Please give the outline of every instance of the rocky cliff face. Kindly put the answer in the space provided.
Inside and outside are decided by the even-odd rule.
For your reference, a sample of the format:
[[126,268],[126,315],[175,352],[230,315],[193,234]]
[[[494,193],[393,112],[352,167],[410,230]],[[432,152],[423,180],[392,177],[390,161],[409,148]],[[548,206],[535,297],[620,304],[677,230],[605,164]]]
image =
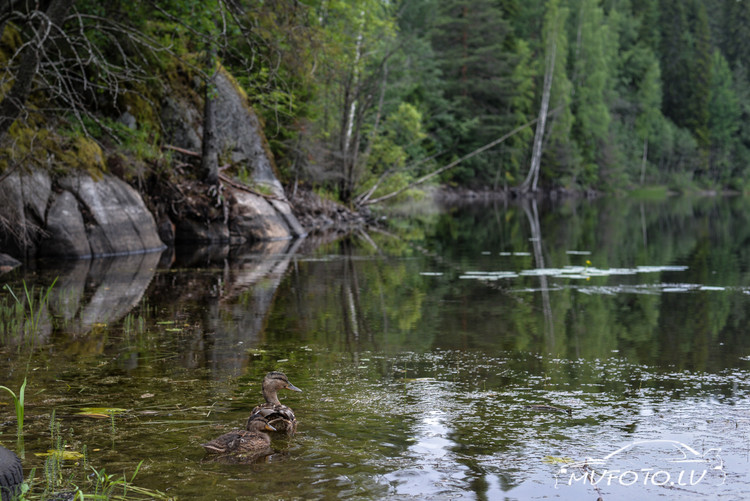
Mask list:
[[[274,163],[257,117],[247,102],[247,98],[231,76],[222,69],[216,77],[216,134],[223,161],[250,172],[250,186],[223,175],[218,193],[198,181],[177,181],[171,197],[161,201],[162,209],[153,217],[140,193],[123,181],[109,174],[93,177],[90,172],[74,170],[65,176],[53,176],[39,168],[19,168],[0,177],[0,251],[15,257],[36,256],[83,258],[146,252],[165,248],[163,242],[219,242],[238,243],[289,239],[304,235],[305,231],[295,217],[276,174]],[[200,100],[186,98],[184,93],[168,92],[162,103],[161,116],[166,142],[185,151],[200,152],[203,133]]]
[[[174,214],[168,216],[175,229],[175,240],[186,242],[215,242],[230,241],[234,243],[253,241],[288,239],[303,235],[305,231],[297,220],[276,174],[274,162],[257,116],[247,102],[247,98],[231,76],[224,69],[220,69],[215,78],[216,94],[215,106],[217,146],[223,161],[236,169],[241,168],[250,173],[251,186],[244,185],[222,176],[223,195],[228,205],[228,211],[212,216],[205,211],[198,218],[196,213]],[[187,151],[200,152],[203,133],[201,115],[195,104],[195,99],[184,96],[170,96],[164,100],[161,116],[166,130],[166,139],[171,145]],[[194,198],[200,198],[201,193],[193,193]]]

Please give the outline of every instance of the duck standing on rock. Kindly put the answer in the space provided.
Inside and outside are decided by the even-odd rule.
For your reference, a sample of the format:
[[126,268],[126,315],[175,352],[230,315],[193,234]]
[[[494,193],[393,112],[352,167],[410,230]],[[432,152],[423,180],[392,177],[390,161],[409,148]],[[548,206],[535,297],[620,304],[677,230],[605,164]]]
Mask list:
[[209,454],[216,455],[213,460],[223,460],[229,462],[251,462],[273,452],[270,446],[271,439],[266,431],[277,431],[262,416],[258,415],[248,421],[245,430],[234,430],[224,434],[217,438],[201,445]]
[[254,419],[259,417],[263,419],[270,425],[280,432],[285,432],[291,436],[296,432],[297,424],[296,418],[292,409],[280,402],[277,395],[278,390],[285,389],[299,392],[303,391],[291,383],[286,375],[280,372],[274,371],[268,373],[265,377],[262,383],[262,393],[266,402],[255,407],[252,411],[247,423],[248,428]]

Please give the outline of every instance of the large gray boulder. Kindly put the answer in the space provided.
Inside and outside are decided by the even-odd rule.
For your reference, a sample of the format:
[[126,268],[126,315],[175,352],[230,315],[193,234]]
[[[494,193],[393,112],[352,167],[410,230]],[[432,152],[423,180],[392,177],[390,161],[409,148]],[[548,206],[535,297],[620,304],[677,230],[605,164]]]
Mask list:
[[87,237],[93,256],[103,256],[134,253],[165,248],[164,244],[160,240],[154,219],[146,207],[140,195],[131,187],[120,179],[107,175],[97,182],[87,174],[78,174],[65,177],[58,182],[61,188],[75,195],[85,210],[80,214],[89,215],[86,227]]
[[59,256],[85,258],[93,256],[90,247],[83,218],[78,206],[78,202],[74,195],[68,191],[53,195],[47,217],[47,245],[40,246],[40,256]]
[[45,171],[35,169],[25,172],[16,171],[0,182],[0,191],[4,195],[0,203],[0,214],[5,221],[4,242],[15,241],[17,255],[28,254],[48,257],[85,258],[147,252],[166,248],[159,238],[153,217],[147,209],[140,195],[124,181],[106,174],[96,181],[86,172],[75,173],[53,182]]
[[274,208],[272,204],[264,198],[245,191],[235,190],[233,194],[234,200],[229,221],[229,229],[234,241],[280,240],[289,239],[290,229],[283,215]]
[[33,170],[27,173],[17,169],[4,177],[0,183],[0,230],[3,246],[9,251],[18,255],[22,254],[25,248],[33,243],[43,231],[47,202],[51,194],[51,179],[47,173],[41,170]]

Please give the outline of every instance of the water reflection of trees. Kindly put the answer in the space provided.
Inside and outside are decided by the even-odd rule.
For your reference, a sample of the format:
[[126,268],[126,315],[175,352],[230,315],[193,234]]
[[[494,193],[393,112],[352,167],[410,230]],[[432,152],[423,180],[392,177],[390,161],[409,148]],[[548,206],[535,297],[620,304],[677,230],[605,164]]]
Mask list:
[[383,246],[375,247],[352,236],[317,250],[313,256],[299,256],[294,269],[283,285],[284,293],[278,295],[274,309],[283,319],[274,316],[273,336],[277,341],[293,338],[295,334],[302,334],[302,343],[313,343],[335,351],[357,353],[368,350],[392,352],[407,349],[425,350],[431,346],[435,331],[420,328],[425,321],[424,304],[427,293],[424,278],[419,274],[420,264],[417,260],[387,257],[388,237],[383,242]]
[[[104,350],[108,330],[128,315],[141,315],[150,307],[162,321],[175,321],[175,331],[165,334],[180,342],[180,364],[187,367],[212,367],[217,378],[244,373],[249,362],[248,349],[260,346],[298,346],[310,343],[341,353],[423,351],[437,348],[546,353],[572,358],[607,358],[614,352],[631,360],[701,370],[734,365],[737,356],[750,352],[750,340],[745,332],[748,273],[750,267],[748,202],[741,199],[688,201],[680,199],[667,204],[643,201],[568,201],[553,208],[546,204],[470,206],[394,225],[393,234],[373,233],[367,239],[355,235],[301,254],[292,242],[271,242],[261,249],[222,249],[178,255],[157,273],[158,253],[113,259],[64,263],[52,297],[51,310],[70,339],[90,337],[89,343],[78,343],[80,350]],[[686,264],[689,270],[616,279],[654,285],[679,282],[736,287],[736,292],[645,293],[583,294],[562,280],[535,276],[494,283],[461,280],[457,277],[466,270],[514,270],[582,264],[586,258],[599,268],[673,264]],[[591,251],[585,256],[567,254],[569,249]],[[593,278],[590,285],[608,284],[608,278]],[[49,324],[40,339],[48,339],[53,327]],[[524,250],[528,255],[499,256]]]
[[[634,279],[593,278],[583,286],[639,283],[656,287],[653,293],[582,294],[574,289],[571,282],[555,278],[545,285],[536,277],[515,278],[512,294],[501,292],[508,285],[476,283],[463,288],[461,305],[441,311],[441,325],[463,331],[461,326],[450,327],[463,315],[470,314],[471,329],[464,329],[464,342],[458,343],[441,338],[442,345],[527,349],[541,353],[551,352],[571,358],[609,357],[615,352],[632,360],[698,369],[723,368],[737,352],[720,348],[719,342],[731,343],[746,354],[750,341],[739,329],[744,325],[747,296],[740,292],[749,285],[746,270],[750,268],[748,202],[741,199],[676,199],[666,203],[622,200],[568,201],[553,207],[543,203],[537,217],[530,204],[462,207],[442,216],[425,238],[434,242],[442,258],[465,270],[511,270],[540,268],[543,259],[547,266],[583,265],[588,258],[598,268],[677,264],[688,265],[688,271],[641,275]],[[659,283],[686,283],[737,287],[735,291],[692,292],[683,294],[660,293]],[[498,254],[528,251],[529,257],[498,258]],[[568,250],[591,251],[588,256],[566,254]],[[541,332],[554,333],[550,338],[537,335]],[[446,299],[454,298],[446,288]]]
[[195,329],[185,329],[178,335],[184,337],[178,351],[182,367],[207,367],[212,378],[222,380],[244,374],[251,356],[249,351],[266,343],[266,326],[281,282],[287,273],[302,240],[265,242],[249,247],[226,249],[221,252],[207,253],[204,248],[178,259],[171,272],[159,273],[149,293],[149,298],[162,313],[162,322],[173,321],[179,326],[196,325]]
[[[535,263],[537,269],[542,269],[546,268],[544,259],[543,246],[543,241],[536,199],[524,199],[521,204],[528,220]],[[554,323],[551,305],[549,285],[547,275],[543,274],[539,276],[540,286],[540,292],[542,303],[542,310],[544,321],[544,337],[547,350],[554,351],[555,345]]]

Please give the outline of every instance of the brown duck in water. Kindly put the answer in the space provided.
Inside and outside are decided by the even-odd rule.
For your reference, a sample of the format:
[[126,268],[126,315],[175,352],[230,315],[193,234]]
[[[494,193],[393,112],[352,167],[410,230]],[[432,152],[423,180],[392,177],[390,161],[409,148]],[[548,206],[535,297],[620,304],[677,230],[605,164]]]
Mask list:
[[208,454],[217,455],[212,460],[223,460],[229,462],[249,462],[272,453],[270,436],[265,432],[277,430],[259,415],[249,420],[245,430],[234,430],[224,434],[217,438],[202,445]]
[[293,411],[287,406],[280,403],[277,394],[278,390],[285,389],[301,392],[302,390],[293,385],[285,374],[275,371],[267,374],[264,379],[262,385],[262,393],[267,403],[256,406],[253,410],[248,420],[247,427],[256,417],[261,417],[278,431],[285,432],[289,435],[293,435],[296,431],[297,425],[297,421]]

